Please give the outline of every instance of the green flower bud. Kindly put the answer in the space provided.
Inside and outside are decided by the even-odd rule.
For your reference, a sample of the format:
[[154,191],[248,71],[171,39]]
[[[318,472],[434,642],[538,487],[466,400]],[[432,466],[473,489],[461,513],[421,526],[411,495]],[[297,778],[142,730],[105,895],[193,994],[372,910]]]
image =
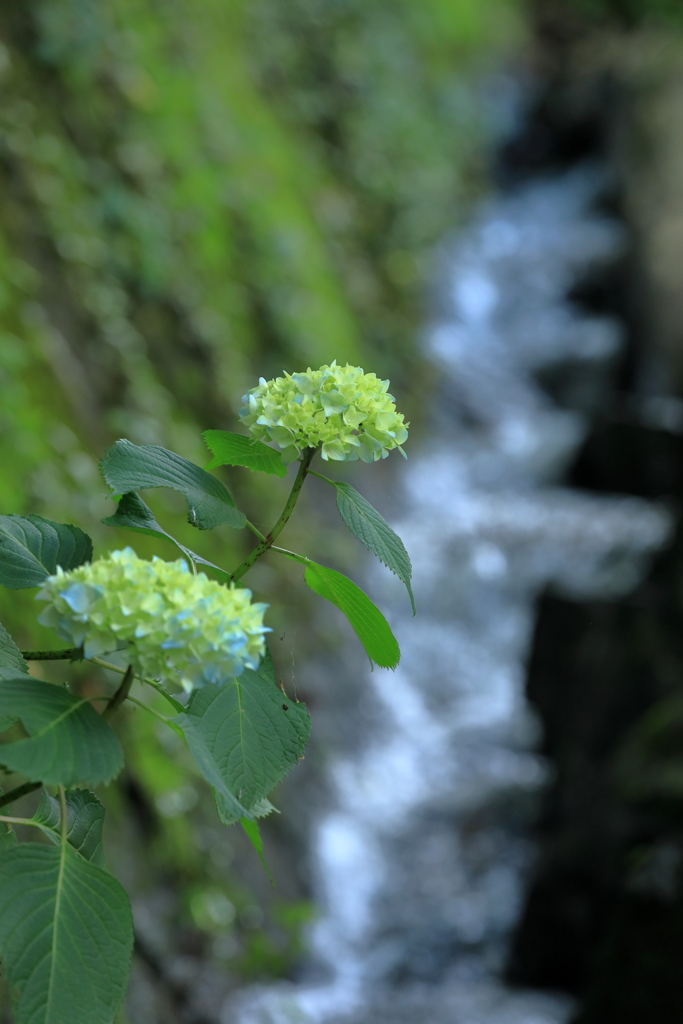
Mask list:
[[227,588],[201,574],[192,574],[183,558],[171,563],[155,557],[151,562],[139,558],[130,547],[65,573],[58,567],[56,575],[47,578],[36,598],[50,603],[37,621],[54,629],[62,639],[84,649],[85,658],[124,648],[135,673],[180,683],[186,690],[209,683],[221,683],[241,673],[244,667],[256,669],[265,651],[263,618],[267,604],[251,603],[251,591],[241,588]]
[[245,406],[240,412],[241,419],[255,438],[277,443],[283,451],[283,458],[287,463],[300,457],[302,449],[321,446],[322,457],[327,460],[372,462],[384,457],[395,447],[406,457],[401,446],[409,435],[402,414],[397,413],[393,397],[388,392],[389,381],[382,381],[372,373],[366,374],[361,368],[348,365],[341,367],[334,363],[314,371],[309,368],[305,373],[286,374],[268,382],[261,378],[258,386],[250,390],[244,397]]

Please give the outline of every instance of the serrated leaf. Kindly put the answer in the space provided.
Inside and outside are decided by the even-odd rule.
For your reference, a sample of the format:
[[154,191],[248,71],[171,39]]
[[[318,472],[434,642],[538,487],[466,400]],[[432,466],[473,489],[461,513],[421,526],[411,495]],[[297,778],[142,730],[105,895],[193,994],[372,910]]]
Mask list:
[[80,528],[67,524],[58,524],[37,515],[20,516],[16,515],[2,515],[0,519],[0,584],[11,589],[20,589],[39,586],[46,577],[55,573],[59,564],[66,572],[92,559],[92,541]]
[[224,465],[238,466],[280,477],[286,476],[287,468],[282,459],[280,452],[253,438],[227,431],[215,430],[206,430],[203,434],[206,444],[214,457],[206,468],[211,469]]
[[191,561],[211,568],[224,582],[228,582],[232,579],[229,573],[198,555],[178,541],[158,524],[152,511],[135,491],[124,494],[118,504],[117,510],[114,515],[100,520],[103,524],[153,536],[170,541]]
[[184,712],[172,720],[181,729],[198,769],[203,777],[213,788],[216,794],[220,794],[226,815],[232,818],[240,819],[244,816],[249,816],[251,812],[240,802],[224,780],[220,765],[217,761],[212,750],[208,744],[200,726],[195,720],[189,718]]
[[19,772],[32,781],[41,781],[46,784],[71,786],[81,781],[94,786],[107,782],[123,768],[123,752],[117,736],[102,717],[94,711],[90,703],[73,695],[64,688],[27,676],[0,680],[0,714],[10,715],[21,720],[30,738],[0,746],[0,763],[11,770]]
[[416,610],[411,584],[412,568],[409,556],[401,539],[378,512],[357,490],[347,483],[334,481],[338,511],[352,534],[371,551],[393,572],[400,578],[407,588],[414,615]]
[[[214,796],[218,815],[221,823],[227,826],[232,826],[238,823],[240,819],[231,815],[228,811],[225,802],[219,793],[214,790]],[[280,813],[267,798],[263,798],[255,803],[250,809],[253,820],[263,818],[273,813]]]
[[79,856],[67,843],[59,848],[27,842],[0,852],[0,953],[17,1024],[112,1024],[127,988],[133,941],[133,929],[129,901],[121,885],[105,870]]
[[[245,669],[241,676],[224,685],[205,686],[193,692],[185,713],[174,720],[186,733],[191,750],[192,736],[201,738],[202,745],[222,783],[220,788],[212,779],[208,779],[224,798],[226,791],[249,811],[272,790],[303,754],[310,730],[310,717],[305,706],[286,697],[272,681],[256,672]],[[239,812],[228,799],[224,812],[232,818],[253,817]]]
[[[28,675],[28,666],[20,651],[5,628],[0,623],[0,678],[15,677],[20,674]],[[5,714],[0,714],[0,734],[5,732],[16,722],[16,717]]]
[[[73,789],[66,791],[67,819],[67,839],[71,846],[86,859],[104,867],[103,859],[102,836],[105,808],[95,794],[87,790]],[[51,796],[43,789],[39,806],[31,819],[41,830],[58,845],[60,841],[61,819],[61,808],[59,800]]]
[[168,487],[183,493],[188,505],[188,522],[200,529],[212,529],[219,525],[226,525],[239,529],[246,525],[246,517],[236,508],[232,497],[220,481],[199,467],[178,455],[159,446],[149,445],[138,446],[127,440],[121,438],[108,450],[101,461],[102,472],[106,481],[118,495],[147,488]]
[[380,611],[360,588],[344,575],[330,568],[325,567],[306,559],[304,579],[308,586],[322,597],[328,600],[343,612],[357,635],[370,659],[380,667],[395,668],[400,658],[400,649],[386,619]]

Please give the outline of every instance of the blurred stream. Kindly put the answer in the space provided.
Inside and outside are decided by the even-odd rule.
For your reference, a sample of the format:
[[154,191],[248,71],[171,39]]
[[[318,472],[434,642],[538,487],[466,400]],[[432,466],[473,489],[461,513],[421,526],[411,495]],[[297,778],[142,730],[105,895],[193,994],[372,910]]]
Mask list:
[[[225,1007],[223,1020],[243,1024],[533,1024],[563,1024],[573,1011],[565,996],[507,989],[501,979],[535,855],[529,833],[548,768],[536,752],[540,731],[525,697],[525,672],[538,594],[550,584],[569,596],[614,598],[632,589],[671,530],[666,512],[635,498],[600,498],[562,488],[559,482],[587,429],[588,410],[598,405],[621,340],[618,322],[586,315],[566,299],[574,283],[619,254],[624,244],[620,225],[593,211],[604,182],[601,168],[587,164],[557,177],[536,181],[488,203],[447,254],[447,278],[440,319],[427,334],[426,346],[439,371],[440,393],[434,398],[433,437],[402,471],[405,514],[394,524],[412,556],[418,616],[412,619],[404,591],[385,571],[368,566],[371,591],[388,614],[404,653],[397,672],[367,671],[367,685],[384,710],[359,755],[339,754],[329,762],[329,807],[312,826],[315,897],[323,911],[310,936],[312,976],[328,974],[328,982],[251,989]],[[536,374],[562,366],[577,384],[574,410],[561,409],[537,383]]]

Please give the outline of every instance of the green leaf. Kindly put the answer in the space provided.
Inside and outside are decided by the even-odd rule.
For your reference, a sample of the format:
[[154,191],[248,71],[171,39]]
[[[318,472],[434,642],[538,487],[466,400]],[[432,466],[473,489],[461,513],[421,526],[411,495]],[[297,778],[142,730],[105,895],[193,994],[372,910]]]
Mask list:
[[11,715],[21,720],[30,738],[0,746],[0,762],[11,770],[19,772],[32,781],[41,781],[46,784],[70,786],[82,781],[93,786],[107,782],[119,772],[123,765],[123,752],[117,736],[89,702],[78,698],[62,687],[24,676],[0,680],[0,714]]
[[206,468],[211,469],[224,465],[240,466],[248,469],[282,477],[286,476],[287,468],[282,460],[280,452],[253,438],[243,435],[221,430],[206,430],[203,434],[206,444],[214,457]]
[[381,667],[395,668],[400,658],[400,649],[385,617],[361,589],[343,574],[306,559],[304,563],[306,567],[304,578],[308,586],[318,594],[332,603],[344,613],[353,628],[371,660]]
[[0,518],[0,584],[11,589],[20,589],[39,586],[46,577],[55,573],[58,565],[66,571],[92,560],[92,541],[80,528],[67,524],[58,524],[36,515],[23,516],[3,514]]
[[271,655],[269,650],[266,645],[265,652],[257,670],[257,674],[263,679],[271,684],[276,685],[275,672]]
[[152,511],[135,491],[126,493],[122,496],[114,515],[101,520],[103,524],[157,537],[170,541],[191,561],[208,567],[215,571],[224,582],[228,582],[232,579],[229,573],[198,555],[180,543],[159,525]]
[[341,516],[350,531],[392,571],[400,578],[407,588],[413,612],[415,615],[415,604],[411,584],[412,568],[409,556],[402,541],[380,514],[357,490],[347,483],[333,481],[337,492],[336,496],[337,506]]
[[133,943],[133,929],[129,901],[123,888],[108,872],[79,856],[67,843],[59,848],[27,842],[0,852],[0,953],[17,1024],[112,1024],[126,991]]
[[[267,648],[257,671],[262,680],[273,687],[276,685],[274,667],[269,650]],[[224,825],[231,826],[238,823],[240,819],[230,814],[225,802],[219,793],[214,791],[214,795],[219,818]],[[280,813],[266,797],[256,801],[250,810],[253,819],[258,819],[267,816],[271,813]],[[278,693],[283,692],[278,689]]]
[[[0,678],[15,677],[20,674],[28,675],[28,666],[20,651],[5,628],[0,623]],[[5,732],[15,723],[16,717],[0,713],[0,734]]]
[[[223,785],[217,787],[212,777],[205,776],[222,796],[227,792],[249,811],[266,796],[302,756],[310,730],[310,717],[304,705],[287,698],[267,676],[245,669],[241,676],[222,686],[210,685],[194,691],[184,714],[174,719],[187,735],[189,746],[193,749],[192,737],[201,738],[202,747]],[[238,812],[229,800],[224,810],[231,818],[252,817]]]
[[243,818],[240,822],[245,833],[257,853],[273,887],[274,887],[274,881],[271,873],[263,855],[263,843],[259,828],[256,822]]
[[214,755],[213,751],[207,742],[199,723],[195,720],[189,718],[184,712],[172,720],[182,731],[191,753],[202,776],[213,788],[217,796],[220,795],[226,816],[235,819],[240,819],[244,816],[250,817],[251,813],[237,798],[228,786],[223,776],[221,766]]
[[[228,826],[232,826],[238,823],[240,819],[231,815],[226,806],[225,802],[220,794],[214,791],[214,797],[219,818],[222,824]],[[254,819],[264,818],[272,813],[280,813],[267,798],[263,798],[255,803],[250,809],[250,813]]]
[[200,529],[211,529],[219,525],[226,525],[239,529],[245,526],[246,518],[236,507],[230,494],[220,481],[186,459],[161,447],[152,445],[138,446],[124,439],[117,441],[105,454],[101,462],[104,478],[117,495],[147,488],[168,487],[183,493],[188,505],[188,522]]
[[5,823],[0,823],[0,851],[14,847],[17,843],[17,837],[11,826]]
[[5,628],[0,623],[0,677],[15,676],[21,673],[28,674],[28,666],[20,651]]
[[[86,859],[104,867],[102,841],[102,836],[105,808],[95,794],[87,790],[73,789],[66,791],[67,819],[67,839],[71,846]],[[61,808],[59,800],[51,796],[43,789],[39,806],[31,820],[57,845],[60,841],[61,819]]]

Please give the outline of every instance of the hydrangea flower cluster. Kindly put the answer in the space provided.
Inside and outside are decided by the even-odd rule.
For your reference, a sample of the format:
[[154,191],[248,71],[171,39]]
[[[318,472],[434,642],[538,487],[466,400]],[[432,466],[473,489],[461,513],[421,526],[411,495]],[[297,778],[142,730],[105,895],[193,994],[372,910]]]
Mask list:
[[240,411],[240,418],[255,438],[275,441],[282,450],[283,461],[290,462],[300,457],[302,449],[322,445],[321,453],[324,460],[353,461],[360,459],[367,463],[385,458],[390,450],[398,448],[405,457],[401,446],[409,436],[403,415],[397,413],[394,400],[387,390],[390,382],[354,366],[337,366],[336,361],[330,365],[300,373],[288,374],[270,381],[260,378],[259,384],[244,396],[245,407]]
[[155,557],[151,562],[140,558],[129,547],[66,573],[58,567],[57,574],[46,579],[36,599],[50,602],[38,621],[55,629],[61,638],[84,650],[85,657],[92,657],[124,647],[136,674],[178,682],[187,690],[209,683],[221,683],[241,673],[244,667],[255,669],[265,651],[263,617],[267,604],[252,603],[249,589],[223,587],[202,573],[192,574],[183,558],[170,563]]

